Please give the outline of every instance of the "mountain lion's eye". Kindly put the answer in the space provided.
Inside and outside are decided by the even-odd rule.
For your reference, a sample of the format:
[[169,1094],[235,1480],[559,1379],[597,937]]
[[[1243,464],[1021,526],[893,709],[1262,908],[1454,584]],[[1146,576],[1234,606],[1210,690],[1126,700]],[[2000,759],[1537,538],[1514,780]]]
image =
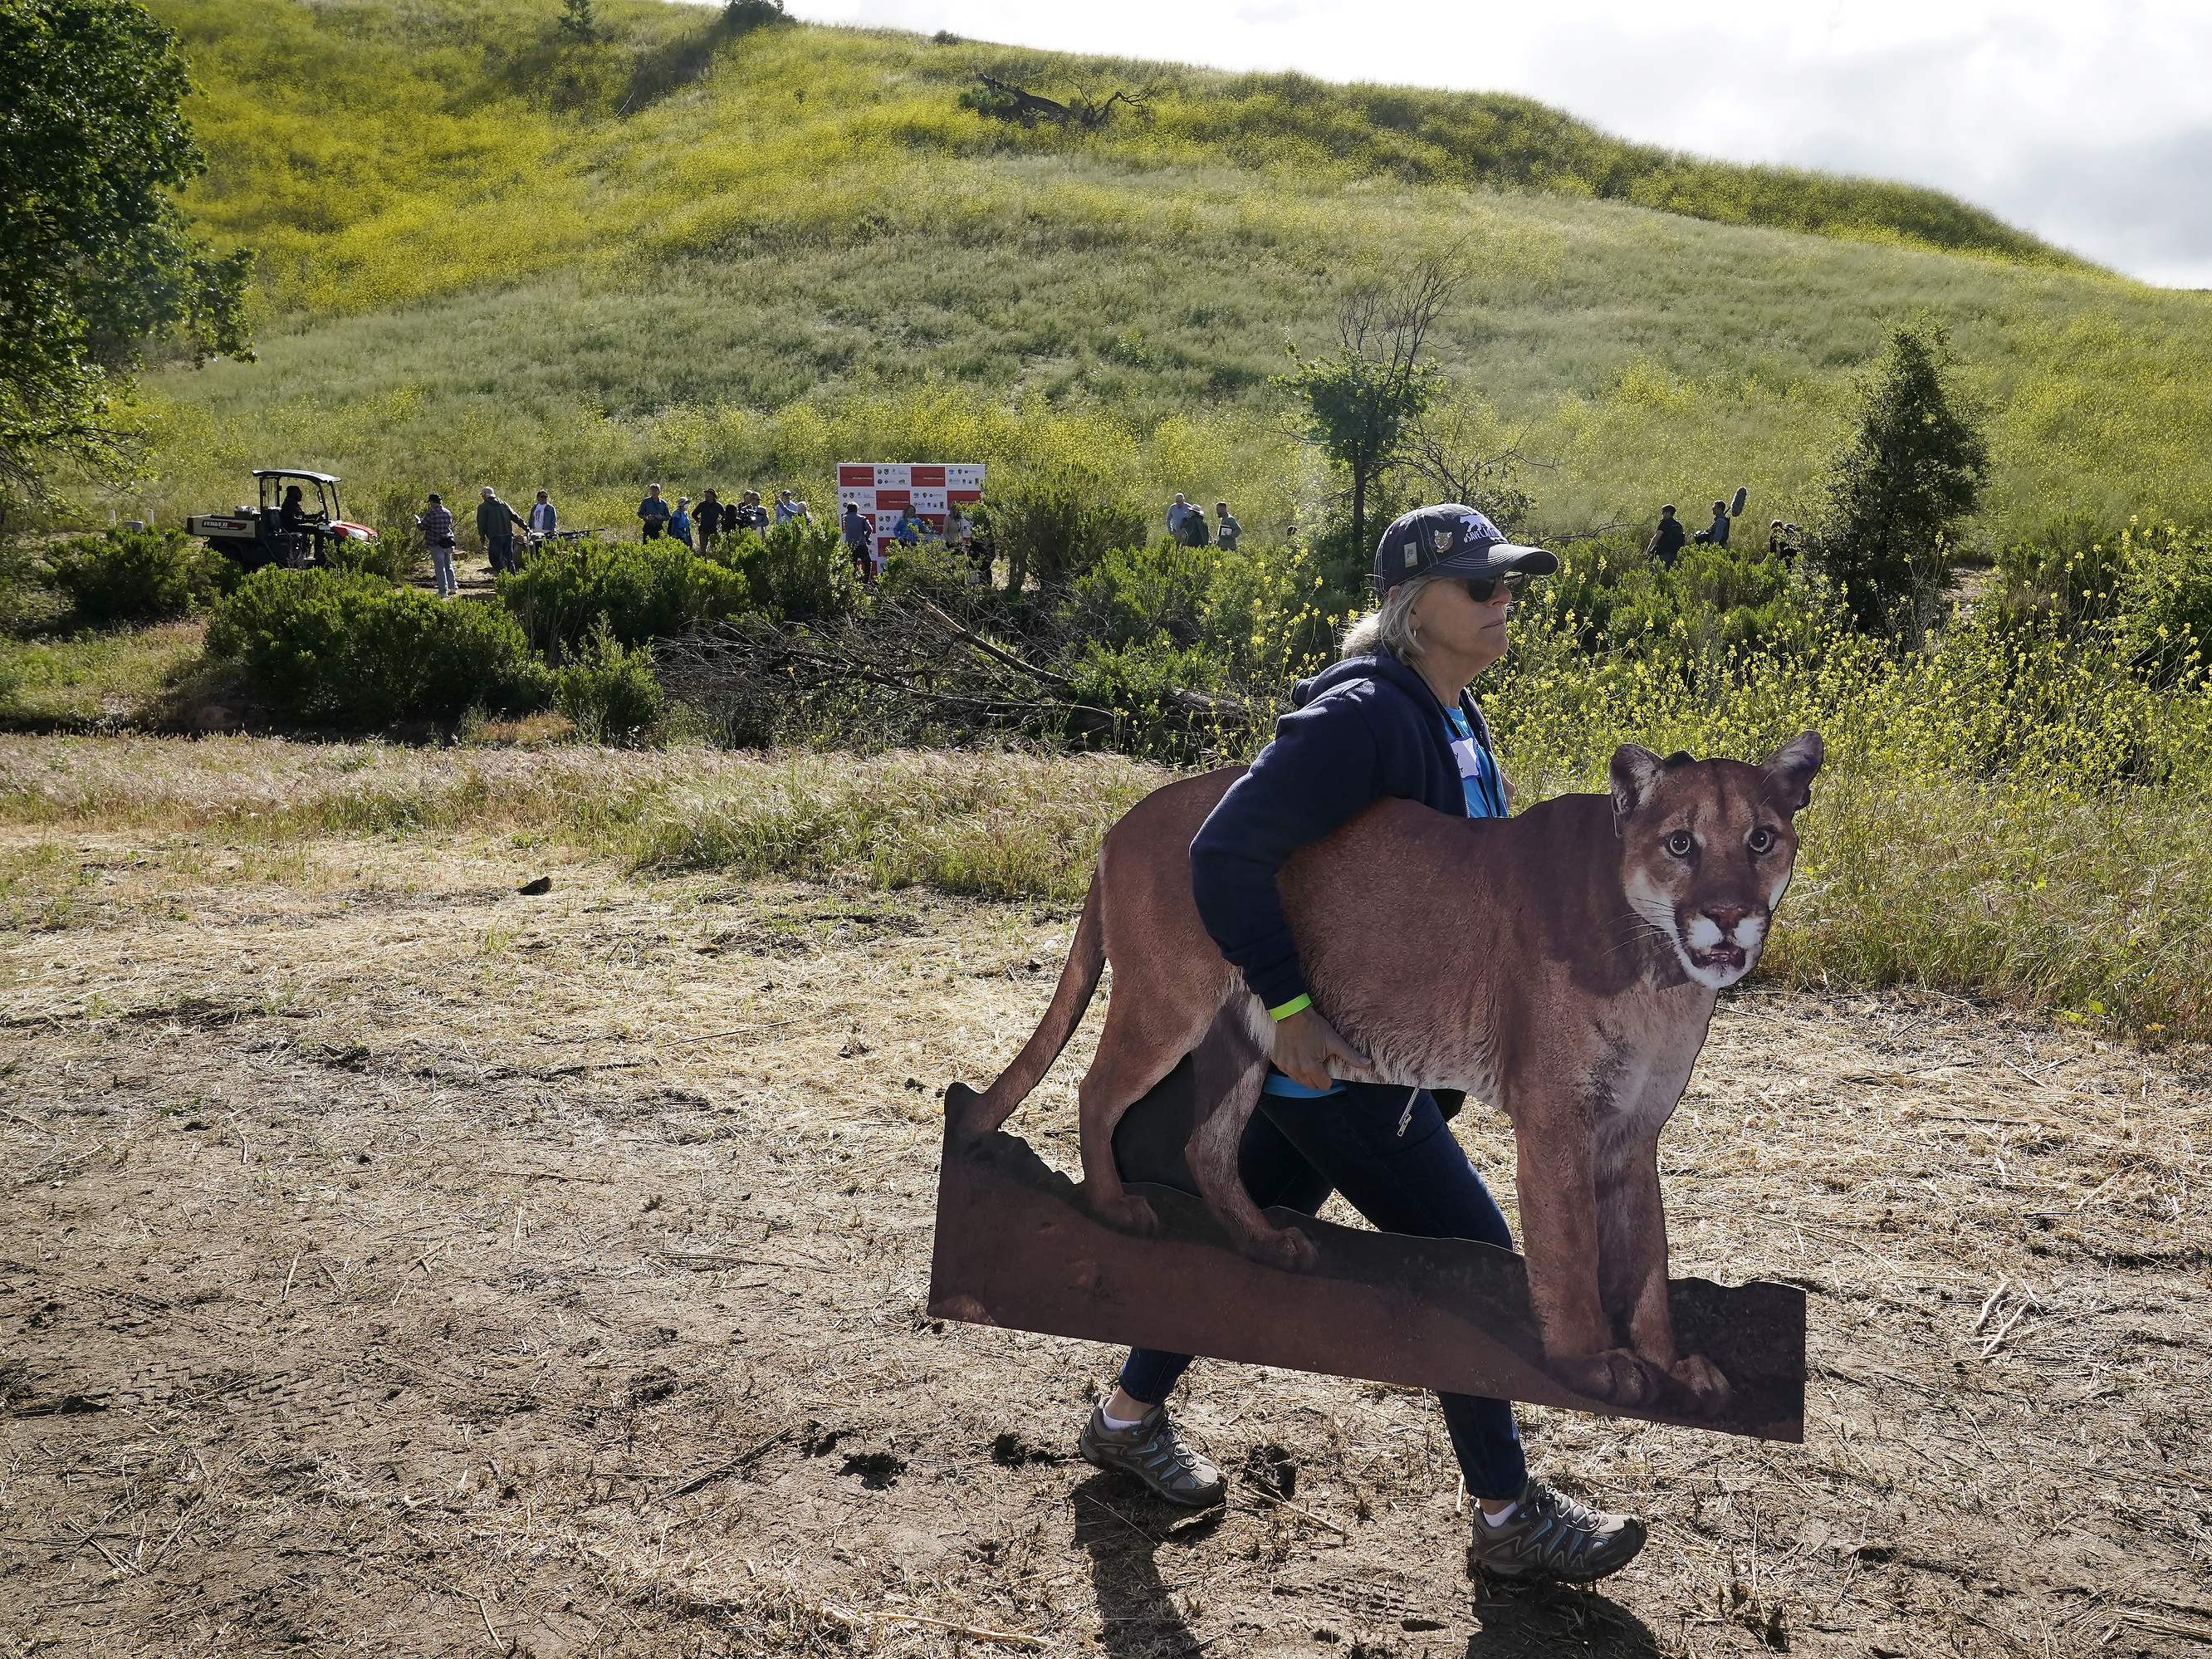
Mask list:
[[1763,826],[1753,830],[1747,838],[1747,845],[1750,851],[1755,855],[1764,854],[1771,849],[1776,839],[1771,830]]
[[1692,849],[1694,843],[1692,836],[1686,830],[1678,830],[1666,838],[1665,848],[1671,854],[1679,858],[1686,858]]

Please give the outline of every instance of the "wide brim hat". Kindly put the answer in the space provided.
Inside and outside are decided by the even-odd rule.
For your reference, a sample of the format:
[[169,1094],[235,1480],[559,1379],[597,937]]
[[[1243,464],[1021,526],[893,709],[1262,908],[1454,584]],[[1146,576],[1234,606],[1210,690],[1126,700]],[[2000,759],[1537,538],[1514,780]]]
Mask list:
[[1459,503],[1444,503],[1421,507],[1399,516],[1382,533],[1376,548],[1373,576],[1378,597],[1409,579],[1431,575],[1459,578],[1493,577],[1518,570],[1531,575],[1553,574],[1560,566],[1556,555],[1542,548],[1511,543],[1484,514]]

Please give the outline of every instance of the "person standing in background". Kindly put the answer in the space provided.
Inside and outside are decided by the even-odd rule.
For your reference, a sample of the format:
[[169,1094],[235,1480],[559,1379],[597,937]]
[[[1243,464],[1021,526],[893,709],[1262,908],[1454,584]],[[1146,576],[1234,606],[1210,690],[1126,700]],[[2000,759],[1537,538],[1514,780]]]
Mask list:
[[811,511],[806,502],[794,499],[792,491],[787,489],[777,491],[774,522],[779,525],[794,521],[811,524]]
[[1215,509],[1218,521],[1215,537],[1215,544],[1224,551],[1236,551],[1241,532],[1241,524],[1231,515],[1227,502],[1217,502]]
[[657,483],[648,485],[647,495],[641,502],[636,514],[641,526],[641,540],[649,541],[659,538],[665,529],[670,514],[669,507],[661,495],[661,487]]
[[1724,547],[1729,546],[1731,524],[1728,504],[1724,500],[1712,502],[1713,521],[1696,539],[1704,544]]
[[709,488],[704,491],[694,515],[699,535],[699,545],[702,550],[708,547],[724,528],[724,508],[714,489]]
[[1676,507],[1672,504],[1662,505],[1657,526],[1645,550],[1648,556],[1662,568],[1672,568],[1687,539],[1686,532],[1676,515]]
[[674,511],[668,522],[668,534],[688,548],[693,545],[693,521],[689,512],[690,497],[679,495]]
[[444,507],[440,493],[429,493],[425,511],[416,520],[416,528],[432,556],[438,596],[444,599],[457,596],[458,586],[454,570],[455,526],[452,514]]
[[533,506],[529,509],[527,527],[532,535],[542,540],[555,537],[558,528],[556,510],[550,501],[547,490],[538,489]]
[[870,557],[873,536],[873,525],[868,517],[861,513],[856,504],[849,501],[845,506],[840,526],[841,533],[853,562],[855,579],[865,584],[871,579]]
[[734,510],[734,523],[730,527],[764,533],[769,525],[769,513],[762,504],[758,490],[745,490],[739,503]]
[[1190,506],[1184,494],[1178,492],[1174,495],[1166,514],[1166,525],[1170,537],[1178,545],[1187,544],[1184,529],[1186,520],[1197,510]]
[[945,522],[944,538],[948,550],[965,565],[969,566],[969,582],[971,586],[978,583],[972,567],[972,543],[973,526],[956,504],[949,506]]
[[477,529],[487,555],[490,573],[495,576],[520,570],[513,549],[513,527],[524,526],[525,520],[488,485],[482,486],[482,497],[476,515]]

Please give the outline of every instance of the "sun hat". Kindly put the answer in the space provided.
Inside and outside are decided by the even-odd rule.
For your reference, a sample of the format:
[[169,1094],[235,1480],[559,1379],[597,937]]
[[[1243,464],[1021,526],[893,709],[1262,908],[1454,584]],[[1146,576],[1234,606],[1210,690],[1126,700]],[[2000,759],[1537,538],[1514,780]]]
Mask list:
[[1556,556],[1547,550],[1510,543],[1485,514],[1456,502],[1419,507],[1400,516],[1382,532],[1376,549],[1373,578],[1378,599],[1402,582],[1418,576],[1494,577],[1518,570],[1534,576],[1555,573],[1560,566]]

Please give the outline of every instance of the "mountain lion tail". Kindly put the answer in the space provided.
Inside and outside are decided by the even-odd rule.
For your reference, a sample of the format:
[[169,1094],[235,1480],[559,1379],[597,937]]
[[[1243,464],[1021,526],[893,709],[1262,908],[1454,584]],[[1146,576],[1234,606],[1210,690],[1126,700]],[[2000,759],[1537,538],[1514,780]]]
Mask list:
[[981,1135],[997,1130],[1031,1092],[1073,1036],[1098,984],[1105,962],[1101,896],[1103,872],[1090,885],[1060,978],[1042,1021],[1004,1073],[981,1095],[956,1081],[946,1091],[946,1110],[956,1131],[964,1135]]

